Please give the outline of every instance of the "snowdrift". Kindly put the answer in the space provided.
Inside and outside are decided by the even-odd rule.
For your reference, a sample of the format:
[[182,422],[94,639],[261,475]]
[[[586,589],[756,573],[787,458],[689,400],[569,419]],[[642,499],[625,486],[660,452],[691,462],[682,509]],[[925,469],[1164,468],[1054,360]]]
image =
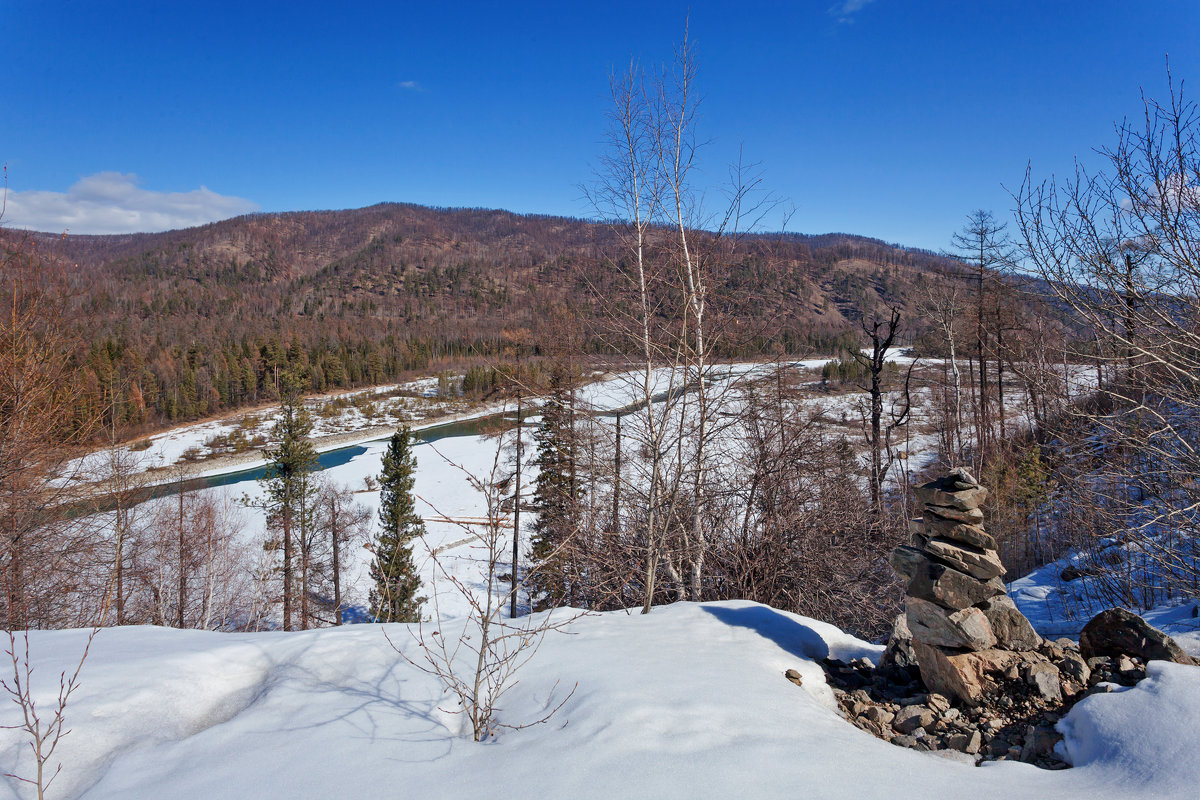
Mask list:
[[[383,634],[414,656],[418,649],[406,625],[354,626],[299,633],[228,634],[140,627],[105,629],[98,635],[67,713],[70,732],[56,754],[64,765],[50,796],[97,798],[312,798],[390,796],[451,799],[498,791],[530,797],[783,797],[832,798],[961,797],[1191,798],[1200,786],[1200,668],[1153,662],[1148,679],[1132,689],[1085,699],[1060,724],[1074,769],[1052,773],[1013,761],[972,766],[889,745],[839,719],[816,658],[878,657],[881,650],[823,623],[744,601],[663,606],[647,616],[617,612],[581,617],[562,634],[551,633],[501,705],[500,721],[514,726],[540,717],[578,686],[550,722],[474,744],[437,681],[398,657]],[[72,669],[87,638],[85,630],[31,633],[39,700],[52,703],[60,670]],[[19,731],[0,730],[0,771],[28,773],[33,765]],[[33,796],[10,778],[0,784],[0,798]],[[0,708],[0,726],[17,721],[16,706]],[[803,689],[782,677],[789,667],[802,673]]]

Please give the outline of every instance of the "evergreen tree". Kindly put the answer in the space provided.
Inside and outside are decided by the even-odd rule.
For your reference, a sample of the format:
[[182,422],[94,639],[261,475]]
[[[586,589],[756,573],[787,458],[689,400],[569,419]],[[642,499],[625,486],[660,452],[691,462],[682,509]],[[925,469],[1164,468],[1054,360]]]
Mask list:
[[317,467],[317,456],[310,440],[312,423],[300,393],[304,376],[288,371],[281,376],[281,403],[279,417],[273,429],[276,446],[265,451],[271,462],[262,480],[266,486],[269,522],[277,525],[282,535],[283,559],[283,625],[285,630],[292,630],[292,616],[295,604],[294,553],[296,539],[309,525],[311,504],[311,485],[306,476]]
[[416,463],[412,450],[411,430],[406,426],[393,435],[383,459],[380,479],[381,497],[379,516],[381,527],[375,541],[375,558],[370,567],[370,574],[375,583],[370,596],[371,613],[379,622],[414,622],[420,619],[420,608],[425,599],[416,596],[421,581],[413,558],[412,539],[424,535],[423,521],[416,512],[412,493]]
[[534,436],[537,446],[538,481],[532,502],[538,515],[532,529],[530,556],[534,566],[528,585],[534,594],[541,593],[540,607],[557,605],[570,600],[569,561],[565,546],[577,528],[580,492],[572,442],[573,432],[568,393],[556,379],[552,384],[552,397],[542,408],[542,422]]

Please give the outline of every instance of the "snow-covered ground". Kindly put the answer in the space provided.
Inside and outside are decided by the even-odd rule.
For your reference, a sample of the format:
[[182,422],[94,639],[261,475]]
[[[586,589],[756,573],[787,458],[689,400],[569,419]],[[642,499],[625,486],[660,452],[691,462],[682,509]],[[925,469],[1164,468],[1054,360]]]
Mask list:
[[[563,634],[550,634],[500,705],[499,722],[516,726],[539,718],[573,692],[548,723],[474,743],[439,682],[397,655],[388,639],[419,660],[419,647],[405,625],[355,626],[298,633],[231,634],[138,627],[102,630],[96,638],[78,689],[66,711],[70,732],[54,757],[64,765],[50,795],[62,798],[315,798],[392,796],[454,798],[501,793],[532,797],[748,797],[869,798],[925,797],[1018,798],[1194,798],[1200,782],[1200,668],[1153,662],[1139,686],[1082,700],[1060,724],[1065,756],[1076,768],[1052,773],[1018,762],[991,762],[979,768],[884,743],[837,717],[817,657],[878,657],[880,650],[816,621],[745,602],[661,606],[647,616],[617,612],[577,618]],[[83,631],[33,632],[38,700],[51,701],[61,669],[72,669],[87,636]],[[18,731],[0,729],[0,764],[19,775],[29,774],[33,763]],[[31,797],[32,791],[10,779],[0,782],[0,798]],[[0,707],[0,725],[16,722],[15,706]],[[783,678],[787,668],[801,672],[803,689]],[[438,635],[456,637],[462,624],[443,626]]]

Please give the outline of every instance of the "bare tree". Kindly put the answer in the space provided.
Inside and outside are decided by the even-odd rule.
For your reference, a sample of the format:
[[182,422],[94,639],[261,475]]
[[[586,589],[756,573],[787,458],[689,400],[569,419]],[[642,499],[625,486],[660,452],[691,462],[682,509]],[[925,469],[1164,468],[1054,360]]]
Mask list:
[[1104,167],[1093,173],[1079,165],[1068,180],[1035,182],[1030,171],[1015,196],[1022,251],[1029,265],[1040,273],[1054,302],[1069,309],[1086,332],[1068,345],[1063,371],[1090,361],[1098,366],[1096,394],[1069,405],[1081,434],[1071,465],[1080,471],[1072,492],[1089,506],[1087,518],[1102,514],[1105,524],[1094,527],[1138,553],[1144,566],[1117,577],[1143,606],[1175,591],[1194,591],[1200,577],[1196,557],[1197,513],[1200,509],[1200,311],[1200,109],[1168,75],[1169,97],[1162,102],[1143,96],[1144,113],[1136,122],[1127,120],[1116,126],[1116,146],[1100,150]]
[[[470,542],[483,584],[478,588],[449,567],[446,556],[428,547],[437,577],[431,588],[432,619],[420,621],[409,631],[420,649],[420,655],[412,658],[393,642],[398,653],[413,665],[438,678],[454,701],[454,706],[443,710],[464,716],[469,723],[473,740],[482,741],[495,735],[501,729],[519,729],[548,721],[573,694],[574,688],[543,716],[532,720],[503,720],[501,702],[515,684],[517,672],[535,656],[547,632],[561,630],[578,615],[556,616],[551,612],[514,618],[504,616],[514,589],[506,588],[500,574],[507,550],[509,528],[503,517],[505,486],[502,464],[505,434],[500,434],[488,474],[479,476],[459,464],[454,464],[485,503],[487,515],[483,526],[458,523]],[[469,609],[460,635],[447,635],[452,623],[442,610],[446,590]],[[445,515],[431,504],[433,512]]]

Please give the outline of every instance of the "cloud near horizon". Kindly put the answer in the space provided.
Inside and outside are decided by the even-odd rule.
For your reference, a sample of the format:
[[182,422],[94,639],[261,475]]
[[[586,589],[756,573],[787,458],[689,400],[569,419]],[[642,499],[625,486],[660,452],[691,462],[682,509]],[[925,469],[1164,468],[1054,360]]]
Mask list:
[[259,210],[257,203],[242,198],[217,194],[205,187],[185,192],[159,192],[141,188],[138,176],[132,173],[102,172],[81,178],[65,192],[33,190],[7,192],[3,222],[7,226],[55,233],[96,234],[155,232],[196,226]]

